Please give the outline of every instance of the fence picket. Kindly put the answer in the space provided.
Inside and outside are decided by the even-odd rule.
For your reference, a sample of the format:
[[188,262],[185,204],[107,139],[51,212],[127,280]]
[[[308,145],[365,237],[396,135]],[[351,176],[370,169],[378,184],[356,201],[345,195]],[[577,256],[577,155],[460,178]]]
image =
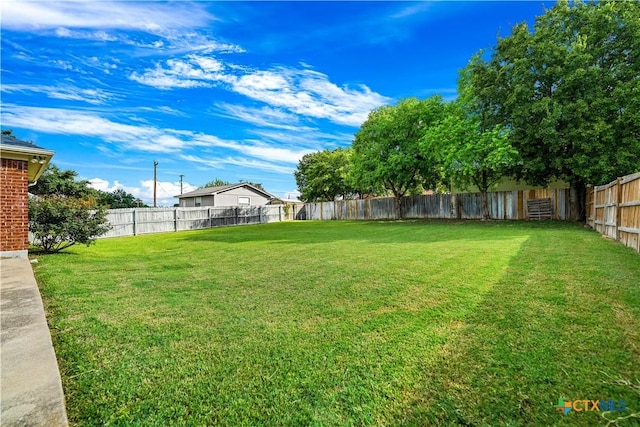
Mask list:
[[255,224],[271,222],[278,222],[282,220],[281,207],[277,204],[267,206],[233,207],[209,207],[187,208],[178,207],[166,208],[150,208],[112,209],[108,210],[107,220],[113,228],[101,238],[129,236],[144,234],[174,231],[182,231],[236,225]]
[[618,241],[640,252],[640,172],[622,177],[605,185],[596,186],[587,194],[586,209],[588,213],[587,224],[601,234]]

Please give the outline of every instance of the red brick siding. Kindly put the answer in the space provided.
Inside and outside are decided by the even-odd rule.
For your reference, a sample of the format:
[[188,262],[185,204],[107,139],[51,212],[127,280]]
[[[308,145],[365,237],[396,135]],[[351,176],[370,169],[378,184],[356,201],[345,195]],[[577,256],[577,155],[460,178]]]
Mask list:
[[29,244],[28,239],[28,178],[27,171],[28,165],[27,161],[7,159],[1,159],[0,178],[0,251],[18,251],[28,249]]

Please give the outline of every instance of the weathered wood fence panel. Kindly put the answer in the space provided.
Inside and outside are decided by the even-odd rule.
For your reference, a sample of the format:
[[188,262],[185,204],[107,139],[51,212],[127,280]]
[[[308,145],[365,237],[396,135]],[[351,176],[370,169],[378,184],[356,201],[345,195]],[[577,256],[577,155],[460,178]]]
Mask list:
[[608,184],[593,187],[593,190],[588,192],[586,201],[587,219],[587,224],[600,233],[612,239],[620,241],[624,244],[640,252],[640,172],[616,179]]
[[176,209],[152,208],[148,208],[144,209],[136,209],[135,222],[135,234],[146,234],[172,231],[176,231]]
[[618,239],[627,246],[631,247],[640,252],[640,171],[638,173],[624,177],[620,182],[621,189],[620,192],[621,195],[619,208],[620,212],[619,216],[620,218],[618,230]]
[[[442,219],[482,219],[481,193],[458,193],[456,194],[441,194],[410,196],[403,197],[401,201],[404,218],[411,219],[423,218]],[[358,220],[395,219],[395,203],[392,197],[353,200],[343,200],[328,202],[308,203],[298,212],[297,219],[321,220],[335,219]],[[568,189],[559,189],[553,190],[543,189],[537,190],[493,192],[488,193],[488,206],[491,219],[521,220],[528,219],[527,201],[531,199],[547,198],[551,200],[553,219],[567,219],[569,211]]]
[[209,207],[187,208],[182,207],[160,208],[112,209],[108,211],[107,220],[112,227],[110,231],[101,237],[116,237],[174,231],[182,231],[236,225],[257,224],[282,221],[286,219],[283,210],[283,205],[270,205],[268,206],[234,207]]

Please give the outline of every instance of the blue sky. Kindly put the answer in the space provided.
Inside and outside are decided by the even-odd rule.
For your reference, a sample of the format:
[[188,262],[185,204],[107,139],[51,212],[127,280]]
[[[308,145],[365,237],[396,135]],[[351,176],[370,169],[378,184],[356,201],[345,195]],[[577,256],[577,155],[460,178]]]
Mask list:
[[12,128],[18,137],[55,151],[54,163],[64,169],[73,169],[99,189],[110,191],[120,187],[151,204],[153,197],[153,161],[158,161],[158,206],[172,206],[176,201],[173,196],[180,193],[180,174],[185,192],[216,178],[234,182],[242,180],[262,183],[266,190],[282,198],[295,197],[296,187],[293,173],[300,158],[306,153],[350,145],[355,133],[371,109],[409,97],[424,98],[438,93],[448,100],[456,97],[457,73],[477,50],[492,48],[498,35],[507,36],[515,23],[532,21],[544,12],[545,2],[382,2],[320,2],[98,1],[1,1],[1,128]]

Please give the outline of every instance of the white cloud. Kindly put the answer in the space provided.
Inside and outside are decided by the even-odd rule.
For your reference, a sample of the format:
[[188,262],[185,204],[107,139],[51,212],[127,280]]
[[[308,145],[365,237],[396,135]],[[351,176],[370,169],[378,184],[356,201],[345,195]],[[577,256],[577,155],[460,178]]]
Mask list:
[[187,88],[206,87],[211,85],[205,82],[194,80],[189,80],[178,77],[174,75],[167,75],[162,69],[158,68],[155,70],[146,70],[144,74],[139,74],[134,72],[128,77],[132,80],[145,85],[152,86],[158,89]]
[[210,86],[214,82],[223,81],[227,81],[228,77],[221,72],[224,67],[222,63],[213,57],[202,56],[193,54],[185,57],[184,60],[172,59],[165,61],[166,67],[158,63],[151,69],[147,69],[142,73],[134,72],[128,77],[133,81],[160,89],[185,88],[205,87]]
[[55,30],[55,35],[62,38],[82,39],[102,41],[117,41],[119,38],[109,34],[102,30],[98,31],[86,31],[70,30],[66,28],[60,27]]
[[197,3],[175,2],[133,2],[111,1],[34,1],[2,0],[2,26],[7,29],[23,31],[47,28],[83,28],[140,30],[153,33],[161,32],[167,29],[203,27],[216,18],[206,11],[206,5]]
[[175,152],[197,144],[186,138],[182,138],[178,131],[143,125],[139,126],[116,122],[103,117],[93,112],[37,107],[29,107],[10,105],[4,105],[3,110],[3,123],[9,126],[20,127],[53,134],[67,134],[80,135],[99,138],[107,142],[120,143],[131,149],[148,152]]
[[[125,186],[118,181],[111,182],[97,177],[89,179],[90,187],[107,192],[112,192],[119,189],[123,190],[137,198],[142,200],[147,205],[153,205],[154,180],[148,180],[140,181],[140,187]],[[157,206],[172,206],[178,201],[174,196],[180,194],[180,182],[157,181],[156,192]],[[185,193],[196,189],[196,187],[186,182],[182,182],[182,188]]]
[[114,96],[112,93],[99,89],[83,89],[73,86],[66,85],[56,86],[52,86],[16,84],[4,84],[0,87],[0,91],[9,93],[14,92],[31,92],[44,94],[50,98],[66,100],[81,101],[96,105],[105,103]]
[[[311,150],[296,150],[272,146],[262,142],[250,141],[241,142],[222,139],[212,135],[183,130],[159,128],[148,125],[134,125],[117,122],[101,116],[95,112],[48,108],[16,106],[11,104],[3,107],[3,123],[9,126],[20,127],[53,134],[71,134],[98,138],[108,143],[122,144],[125,148],[143,152],[160,153],[179,153],[194,147],[230,149],[245,156],[261,159],[260,168],[267,170],[290,170],[280,165],[273,165],[268,162],[295,163]],[[236,165],[241,160],[234,160]]]
[[[110,193],[116,190],[123,190],[130,194],[137,199],[139,199],[149,206],[153,205],[153,179],[140,181],[140,187],[133,187],[124,185],[117,181],[111,182],[101,178],[90,178],[89,185],[97,190],[104,191]],[[172,206],[178,201],[174,196],[180,194],[180,182],[161,181],[157,181],[156,192],[156,204],[159,206]],[[187,182],[182,182],[182,189],[184,193],[195,190],[197,188]]]
[[187,32],[183,29],[178,30],[172,29],[166,29],[156,34],[164,39],[155,42],[151,45],[143,45],[130,42],[141,47],[152,47],[156,49],[162,49],[171,55],[175,55],[193,52],[199,52],[202,54],[208,54],[215,52],[223,54],[238,53],[242,53],[246,50],[239,45],[223,42],[213,39],[208,35],[197,32]]
[[[173,196],[180,195],[180,182],[157,181],[156,191],[157,205],[160,206],[172,206],[179,201]],[[153,205],[154,180],[146,180],[141,182],[142,189],[139,197],[149,205]],[[183,181],[183,192],[188,192],[196,189],[197,188]]]
[[280,109],[267,106],[256,108],[226,103],[218,103],[215,107],[223,112],[214,114],[250,123],[262,127],[268,127],[300,132],[307,132],[314,131],[315,128],[304,126],[299,124],[300,120],[298,116]]
[[234,141],[224,140],[214,136],[202,134],[195,137],[200,146],[209,147],[216,147],[230,149],[245,155],[271,161],[285,163],[296,163],[306,154],[312,151],[307,149],[299,150],[292,150],[287,148],[275,147],[259,141],[246,141],[242,143]]
[[[152,69],[146,69],[142,73],[134,72],[128,77],[132,80],[161,89],[202,87],[221,82],[227,89],[268,105],[271,110],[265,110],[262,114],[279,110],[311,118],[326,119],[338,124],[357,127],[363,123],[372,109],[391,102],[389,98],[374,92],[364,85],[353,87],[336,85],[330,81],[327,75],[308,69],[298,69],[281,67],[270,70],[239,71],[232,64],[224,64],[214,57],[192,54],[180,59],[170,59]],[[247,118],[247,110],[227,108],[230,113]],[[266,125],[266,120],[261,121]]]
[[293,174],[294,168],[263,161],[236,157],[228,157],[210,158],[206,159],[201,157],[190,155],[181,155],[180,158],[186,161],[202,164],[215,169],[222,169],[226,165],[240,166],[249,169],[255,169],[284,174]]
[[139,109],[143,111],[160,112],[174,116],[187,117],[187,114],[174,108],[167,106],[160,106],[156,107],[139,107]]
[[292,150],[285,148],[280,148],[269,146],[265,144],[258,144],[254,145],[245,145],[239,150],[252,157],[288,163],[297,163],[305,154],[309,154],[313,150]]
[[278,107],[300,115],[315,118],[327,119],[335,123],[356,127],[361,125],[366,119],[369,111],[384,104],[389,103],[391,99],[371,91],[365,84],[354,88],[345,85],[339,86],[329,80],[327,75],[308,69],[295,69],[279,68],[274,70],[264,71],[256,71],[232,80],[232,90],[248,97],[265,103],[273,107]]
[[391,18],[396,19],[402,19],[410,17],[421,14],[427,11],[432,8],[433,4],[430,2],[420,2],[403,8],[391,16]]
[[354,137],[354,133],[329,133],[316,131],[298,132],[289,132],[261,129],[255,129],[250,132],[259,136],[262,141],[271,141],[280,144],[286,144],[296,146],[302,146],[312,148],[317,151],[320,147],[335,146],[342,146],[350,144]]
[[110,182],[106,180],[98,178],[93,178],[89,180],[89,185],[93,188],[102,191],[112,191],[109,187]]
[[57,59],[55,60],[51,60],[47,61],[53,66],[60,69],[67,70],[73,70],[77,71],[72,64],[68,61],[60,60],[61,59]]

